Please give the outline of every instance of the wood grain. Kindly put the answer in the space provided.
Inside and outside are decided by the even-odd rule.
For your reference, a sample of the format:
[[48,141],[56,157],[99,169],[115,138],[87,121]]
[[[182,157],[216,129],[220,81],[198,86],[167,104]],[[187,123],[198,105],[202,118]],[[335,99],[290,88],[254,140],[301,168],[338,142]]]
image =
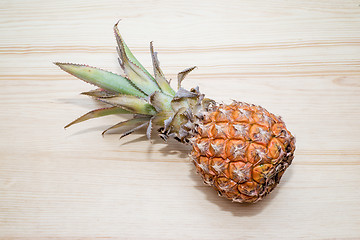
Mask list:
[[[360,174],[360,2],[351,0],[313,1],[309,0],[233,1],[145,1],[141,0],[129,1],[39,1],[4,0],[0,7],[0,102],[0,239],[89,239],[93,238],[144,239],[360,239]],[[297,139],[296,158],[276,190],[262,201],[254,205],[240,205],[219,197],[212,189],[204,185],[187,158],[189,147],[171,141],[167,144],[157,140],[151,145],[141,132],[119,141],[116,133],[101,137],[101,131],[122,118],[114,116],[94,120],[63,130],[64,126],[75,118],[99,105],[79,93],[93,88],[61,71],[52,62],[56,61],[84,63],[121,73],[117,62],[112,26],[119,18],[123,19],[120,25],[120,29],[129,46],[145,67],[151,69],[148,43],[153,40],[165,74],[175,80],[177,72],[194,65],[199,66],[184,82],[185,87],[199,86],[201,91],[218,101],[228,102],[235,99],[262,105],[270,111],[281,115]]]

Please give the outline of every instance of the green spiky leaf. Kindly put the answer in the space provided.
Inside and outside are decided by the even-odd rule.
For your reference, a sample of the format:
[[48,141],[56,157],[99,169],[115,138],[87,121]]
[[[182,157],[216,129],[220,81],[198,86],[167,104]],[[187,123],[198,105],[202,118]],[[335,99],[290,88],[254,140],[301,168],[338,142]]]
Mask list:
[[129,120],[123,121],[114,125],[103,131],[102,135],[104,135],[107,131],[118,128],[125,127],[130,127],[130,130],[125,131],[121,137],[120,138],[124,137],[124,136],[128,135],[138,129],[148,124],[150,117],[142,117],[138,118],[133,118]]
[[106,90],[99,88],[97,89],[86,92],[82,92],[81,94],[93,97],[100,98],[107,98],[114,97],[119,95],[121,94],[117,93],[110,92]]
[[96,98],[101,101],[124,109],[133,113],[148,115],[155,115],[157,112],[155,108],[145,100],[134,96],[126,95],[118,95],[120,96],[109,98]]
[[128,59],[138,66],[138,67],[146,73],[149,77],[153,79],[153,78],[151,75],[142,65],[135,57],[130,50],[125,42],[122,38],[117,27],[120,20],[114,25],[114,30],[117,41],[120,40],[121,44],[122,45],[126,55]]
[[149,100],[151,104],[157,111],[157,112],[166,111],[172,111],[171,102],[173,98],[171,97],[170,96],[158,91],[155,91],[149,98]]
[[116,107],[111,107],[109,108],[104,108],[93,110],[83,115],[67,125],[63,128],[67,128],[74,124],[78,123],[91,119],[109,115],[118,114],[130,114],[132,113],[124,109]]
[[128,78],[141,90],[148,95],[152,94],[155,91],[161,90],[155,80],[140,63],[134,56],[131,52],[122,38],[117,27],[118,22],[114,27],[115,36],[118,45],[118,49],[120,64]]
[[84,65],[66,63],[62,63],[56,62],[55,64],[63,70],[80,79],[84,81],[92,84],[109,91],[141,97],[146,97],[146,95],[137,89],[130,83],[128,79],[119,75],[106,71],[96,68]]
[[152,59],[154,72],[155,78],[159,86],[163,92],[171,96],[175,96],[175,92],[171,87],[169,83],[166,79],[160,67],[160,64],[158,60],[156,52],[154,52],[154,50],[152,42],[150,44],[150,48]]

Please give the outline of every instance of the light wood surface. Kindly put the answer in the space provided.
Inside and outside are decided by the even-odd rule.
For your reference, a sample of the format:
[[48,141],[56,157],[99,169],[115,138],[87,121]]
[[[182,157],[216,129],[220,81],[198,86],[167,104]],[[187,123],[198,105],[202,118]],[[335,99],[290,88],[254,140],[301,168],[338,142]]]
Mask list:
[[[360,239],[360,2],[349,0],[311,0],[163,1],[109,1],[38,1],[2,0],[0,6],[0,151],[0,239],[40,239],[56,237],[62,239],[116,238],[123,239]],[[94,101],[77,93],[94,88],[57,69],[53,61],[84,63],[121,73],[117,61],[112,26],[121,17],[120,30],[131,49],[145,67],[151,69],[149,42],[153,40],[165,74],[175,80],[177,72],[194,65],[199,66],[184,82],[185,87],[199,86],[200,90],[216,100],[227,102],[234,99],[262,105],[270,111],[282,116],[297,139],[296,156],[277,189],[261,202],[253,205],[241,205],[217,196],[213,189],[204,185],[187,158],[189,148],[172,141],[166,144],[157,139],[152,145],[140,132],[119,141],[118,134],[101,135],[102,130],[122,119],[116,116],[93,120],[63,130],[64,126],[78,116],[98,106]]]

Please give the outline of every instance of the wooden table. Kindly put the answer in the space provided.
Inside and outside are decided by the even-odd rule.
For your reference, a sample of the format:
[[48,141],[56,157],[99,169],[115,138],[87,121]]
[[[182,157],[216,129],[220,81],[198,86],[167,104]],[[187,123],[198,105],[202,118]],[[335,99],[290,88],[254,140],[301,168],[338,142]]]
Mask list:
[[[0,122],[0,238],[5,239],[41,239],[55,237],[62,239],[116,238],[123,239],[360,239],[360,1],[350,0],[316,1],[306,0],[252,1],[248,0],[228,1],[110,1],[24,1],[2,0],[0,11],[0,87],[1,91]],[[199,86],[201,91],[218,101],[229,102],[234,99],[262,105],[270,111],[281,115],[297,139],[296,157],[276,190],[261,202],[253,205],[237,204],[217,196],[214,190],[204,185],[186,156],[190,148],[171,141],[167,144],[158,139],[152,144],[148,142],[141,131],[120,141],[118,133],[101,136],[102,130],[123,118],[117,116],[93,120],[63,130],[64,126],[78,116],[98,106],[95,102],[77,93],[94,88],[57,69],[53,61],[84,63],[121,73],[117,61],[112,26],[119,18],[123,19],[119,26],[124,38],[145,67],[151,69],[148,43],[153,39],[165,74],[175,80],[177,72],[194,65],[199,66],[183,83],[186,88]]]

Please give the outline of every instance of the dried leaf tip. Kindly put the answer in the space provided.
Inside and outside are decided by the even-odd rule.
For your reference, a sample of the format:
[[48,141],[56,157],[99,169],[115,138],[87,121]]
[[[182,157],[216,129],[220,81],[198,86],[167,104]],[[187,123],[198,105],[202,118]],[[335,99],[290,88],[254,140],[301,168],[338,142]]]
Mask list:
[[196,68],[197,68],[197,66],[193,66],[193,67],[185,69],[182,71],[178,73],[178,89],[180,89],[181,88],[181,84],[185,77],[192,71]]

